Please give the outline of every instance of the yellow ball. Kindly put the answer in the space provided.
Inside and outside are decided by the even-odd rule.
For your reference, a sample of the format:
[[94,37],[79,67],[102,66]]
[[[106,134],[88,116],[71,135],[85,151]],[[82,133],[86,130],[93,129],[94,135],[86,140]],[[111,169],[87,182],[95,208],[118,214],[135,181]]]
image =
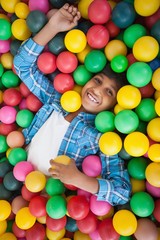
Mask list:
[[4,200],[0,200],[0,221],[4,221],[5,220],[10,216],[11,212],[11,205],[8,201]]
[[160,142],[160,118],[158,117],[153,119],[148,123],[147,128],[147,133],[150,138],[154,141],[156,142]]
[[26,176],[25,183],[27,189],[32,192],[38,192],[42,191],[45,187],[46,182],[46,178],[44,174],[42,172],[38,171],[33,171],[31,172]]
[[145,17],[150,16],[156,12],[159,8],[160,7],[160,3],[159,0],[135,0],[134,3],[134,7],[137,13],[140,15]]
[[4,52],[1,56],[1,62],[4,68],[7,69],[12,69],[13,63],[13,55],[9,52],[5,53]]
[[118,104],[116,104],[114,108],[114,114],[118,114],[120,111],[124,110],[124,108]]
[[34,225],[36,221],[36,217],[31,214],[29,208],[30,207],[24,207],[20,209],[17,213],[15,219],[15,221],[17,225],[20,229],[26,230],[30,228]]
[[2,13],[0,13],[0,19],[4,19],[10,22],[10,20],[8,16]]
[[63,165],[68,165],[69,164],[71,160],[70,157],[69,157],[65,155],[61,155],[57,156],[57,157],[53,159],[56,163],[65,164]]
[[64,43],[66,47],[69,51],[74,53],[78,53],[84,50],[86,46],[87,42],[87,40],[86,36],[83,31],[82,31],[78,29],[73,29],[69,31],[68,31],[66,35],[65,34]]
[[78,9],[82,17],[86,19],[90,19],[88,17],[88,8],[92,1],[93,3],[93,0],[80,0],[78,4]]
[[15,14],[16,14],[18,18],[25,19],[26,19],[30,11],[29,7],[26,3],[20,2],[16,4],[15,9]]
[[113,132],[107,132],[103,134],[102,134],[99,140],[99,145],[100,149],[104,154],[109,155],[114,155],[116,154],[121,150],[122,146],[122,141],[120,137],[117,133]]
[[125,109],[132,109],[138,106],[141,100],[141,95],[140,91],[137,87],[130,85],[126,85],[122,87],[121,87],[118,92],[117,95],[117,101],[119,105]]
[[3,100],[3,92],[4,91],[0,90],[0,104],[2,104]]
[[145,175],[146,175],[146,179],[151,185],[156,187],[160,187],[160,163],[153,162],[149,164],[146,168]]
[[154,99],[157,100],[160,96],[160,90],[158,91],[157,89],[154,94]]
[[62,94],[60,101],[61,105],[63,109],[69,112],[74,112],[78,110],[81,106],[81,97],[79,93],[75,91],[71,90],[70,91],[66,91],[66,92]]
[[1,0],[0,2],[1,6],[6,12],[10,13],[14,13],[15,11],[15,7],[18,2],[20,2],[20,0]]
[[88,234],[82,233],[82,232],[78,230],[79,231],[74,232],[74,238],[72,239],[77,240],[91,240],[91,239]]
[[53,231],[49,230],[51,229],[46,228],[46,235],[49,240],[61,240],[65,235],[66,230],[64,228],[59,231],[55,231],[57,232]]
[[84,63],[85,58],[87,55],[92,49],[88,44],[87,44],[85,48],[83,49],[85,50],[80,51],[82,52],[77,53],[77,57],[79,61],[79,62]]
[[158,143],[154,144],[153,144],[149,147],[148,151],[148,155],[149,159],[153,161],[154,162],[160,162],[160,144]]
[[127,153],[132,156],[137,157],[142,156],[148,151],[149,145],[149,141],[146,135],[140,132],[133,132],[129,134],[125,137],[124,142],[124,147]]
[[132,235],[136,231],[137,225],[137,220],[135,216],[131,211],[127,210],[120,210],[116,212],[113,217],[113,225],[117,233],[119,233],[119,234],[124,236],[128,236]]
[[134,43],[133,48],[134,49],[132,49],[134,57],[139,61],[143,62],[147,62],[151,61],[158,55],[159,51],[159,45],[157,40],[151,36],[144,36],[140,38]]
[[4,221],[0,221],[0,236],[6,232],[7,226],[7,220],[2,220]]
[[145,191],[146,189],[146,184],[145,180],[141,180],[133,178],[130,178],[132,189],[132,194],[137,193],[135,192]]
[[46,216],[41,216],[43,217],[39,217],[38,216],[37,221],[42,224],[46,224]]
[[17,238],[13,233],[9,232],[6,232],[8,233],[4,233],[1,237],[0,235],[0,240],[17,240]]
[[159,91],[160,91],[160,67],[158,68],[154,71],[154,72],[152,76],[152,84],[155,89]]
[[155,110],[158,116],[160,116],[160,97],[156,99],[155,104]]
[[124,43],[123,41],[115,39],[114,39],[110,41],[109,41],[107,45],[105,46],[104,51],[105,54],[107,59],[110,61],[116,56],[118,55],[122,55],[126,56],[127,54],[127,47]]
[[12,24],[11,28],[13,36],[17,39],[21,41],[23,41],[27,39],[31,36],[31,32],[28,27],[26,23],[26,20],[22,19],[16,19]]

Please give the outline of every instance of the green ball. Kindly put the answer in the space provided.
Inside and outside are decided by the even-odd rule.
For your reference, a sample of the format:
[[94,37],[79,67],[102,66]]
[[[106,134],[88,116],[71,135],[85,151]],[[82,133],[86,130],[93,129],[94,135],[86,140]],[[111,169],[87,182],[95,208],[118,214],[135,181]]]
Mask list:
[[11,70],[7,70],[9,71],[5,71],[2,76],[1,81],[2,79],[2,83],[6,88],[10,88],[19,86],[20,82],[20,78]]
[[91,50],[86,56],[84,62],[84,64],[88,71],[92,72],[93,73],[97,73],[101,71],[102,71],[105,66],[107,62],[106,56],[105,56],[104,52],[103,52],[100,50]]
[[52,218],[55,219],[59,219],[65,216],[65,215],[67,211],[67,204],[65,198],[60,195],[54,195],[56,196],[52,196],[47,202],[46,207],[47,214]]
[[147,217],[151,215],[154,209],[154,201],[152,197],[146,192],[140,191],[142,192],[138,192],[134,193],[132,197],[131,198],[130,203],[131,209],[133,212],[135,214],[140,217]]
[[95,125],[98,131],[102,132],[103,133],[111,131],[114,131],[115,127],[114,123],[115,115],[110,111],[103,111],[99,113],[98,113],[95,119]]
[[128,154],[124,148],[123,146],[118,154],[122,159],[126,160],[130,160],[132,158],[131,155]]
[[136,130],[137,131],[141,132],[145,134],[147,133],[147,122],[146,122],[139,120],[139,124]]
[[0,199],[3,200],[9,200],[13,194],[12,192],[6,189],[3,183],[0,183]]
[[120,236],[119,240],[131,240],[134,239],[130,236]]
[[128,46],[126,47],[132,48],[134,44],[137,40],[143,36],[145,36],[147,34],[147,30],[146,29],[143,25],[139,24],[133,24],[131,25],[124,30],[123,39],[124,43]]
[[14,166],[19,162],[24,161],[28,160],[27,159],[27,153],[25,149],[23,148],[15,148],[11,149],[11,150],[8,156],[9,163]]
[[111,64],[111,67],[113,71],[119,73],[123,72],[127,69],[128,65],[128,60],[126,56],[122,55],[118,55],[114,57],[113,57],[110,64]]
[[92,78],[93,74],[87,70],[85,66],[83,65],[79,65],[73,73],[73,76],[74,80],[78,85],[83,86]]
[[160,45],[160,19],[158,19],[153,25],[150,31],[151,36],[153,36],[158,42]]
[[4,157],[0,159],[0,177],[3,178],[6,174],[7,173],[13,169],[13,167],[9,162],[7,158],[8,157]]
[[0,135],[0,153],[6,152],[9,147],[6,140],[6,136],[2,135]]
[[128,67],[126,76],[129,83],[134,86],[137,87],[143,87],[145,86],[151,81],[152,77],[152,70],[150,66],[147,63],[143,62],[135,62]]
[[19,111],[16,116],[16,122],[20,127],[25,128],[29,127],[29,125],[30,125],[32,121],[34,116],[33,112],[29,111],[31,110],[25,109],[23,109]]
[[36,33],[40,31],[47,22],[47,17],[44,12],[43,12],[39,10],[35,10],[31,11],[28,15],[26,19],[26,23],[29,29],[32,33]]
[[140,103],[135,109],[136,114],[137,114],[140,120],[147,122],[151,121],[153,118],[157,117],[157,114],[155,110],[155,100],[151,98],[145,98],[143,99],[142,99]]
[[17,54],[18,50],[22,43],[23,42],[17,39],[15,39],[13,40],[12,41],[10,45],[10,51],[13,56],[15,56]]
[[64,184],[58,179],[50,178],[47,180],[46,186],[46,190],[47,194],[51,196],[63,194],[65,192],[65,188]]
[[0,22],[0,40],[7,40],[11,37],[12,33],[11,30],[11,26],[10,22],[5,19],[2,19],[1,17]]
[[66,48],[64,42],[65,35],[66,33],[61,32],[57,34],[56,35],[56,36],[50,40],[48,44],[48,48],[50,51],[51,52],[56,55],[60,54],[61,52],[66,50]]
[[14,177],[13,172],[13,171],[9,172],[5,175],[5,176],[3,180],[3,182],[4,186],[7,190],[12,191],[20,190],[22,186],[23,183],[19,181]]
[[4,68],[2,64],[0,62],[0,78],[2,76],[4,72]]
[[132,110],[127,109],[123,110],[117,113],[117,115],[115,117],[115,122],[114,120],[115,127],[118,131],[124,134],[128,134],[136,130],[139,124],[139,119],[137,115],[133,110]]
[[146,168],[148,165],[147,159],[143,157],[137,157],[130,159],[130,160],[127,166],[129,174],[130,174],[130,176],[136,179],[140,180],[144,180],[146,177],[145,172]]

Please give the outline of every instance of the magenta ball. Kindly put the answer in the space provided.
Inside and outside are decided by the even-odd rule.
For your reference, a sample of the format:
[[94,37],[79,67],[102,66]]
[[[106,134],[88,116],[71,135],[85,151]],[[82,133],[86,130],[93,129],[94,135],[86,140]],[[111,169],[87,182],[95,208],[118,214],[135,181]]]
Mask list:
[[90,27],[87,33],[87,40],[89,45],[93,48],[100,49],[106,46],[109,40],[109,32],[105,26],[101,25],[97,25],[99,24],[95,25],[92,25],[94,26]]
[[50,7],[49,5],[49,1],[47,0],[37,0],[39,1],[35,0],[29,0],[28,5],[29,5],[29,9],[32,11],[35,10],[39,10],[45,13],[46,13],[48,12]]
[[146,182],[146,189],[149,194],[151,194],[151,196],[155,197],[160,198],[160,187],[156,187],[152,185],[147,181]]
[[14,123],[16,119],[17,112],[15,108],[11,106],[5,106],[1,108],[0,111],[0,120],[2,123],[9,124]]
[[96,176],[100,175],[102,168],[100,157],[96,155],[90,155],[86,157],[85,157],[82,163],[82,169],[85,174],[92,177],[98,177]]
[[19,104],[19,108],[20,110],[25,109],[27,108],[26,99],[24,97]]
[[97,196],[93,195],[92,195],[90,199],[90,209],[94,214],[98,216],[102,216],[108,213],[110,210],[112,206],[107,202],[105,201],[99,201],[97,200]]
[[90,238],[93,240],[102,240],[102,239],[99,234],[98,230],[96,228],[96,230],[89,234]]
[[32,164],[30,162],[26,161],[22,161],[20,162],[19,162],[14,166],[13,171],[14,177],[19,181],[25,181],[25,179],[27,175],[28,174],[34,170],[34,168]]
[[78,64],[78,60],[75,54],[71,52],[67,51],[63,51],[65,52],[62,52],[57,56],[56,63],[58,69],[63,73],[70,73],[72,72],[77,68]]
[[9,51],[10,49],[10,40],[0,40],[0,53],[5,53]]

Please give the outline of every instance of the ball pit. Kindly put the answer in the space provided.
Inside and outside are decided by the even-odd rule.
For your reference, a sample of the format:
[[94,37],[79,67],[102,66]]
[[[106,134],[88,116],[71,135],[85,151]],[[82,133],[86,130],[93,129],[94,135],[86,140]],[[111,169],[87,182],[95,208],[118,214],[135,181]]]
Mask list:
[[[99,142],[99,147],[104,154],[111,155],[117,154],[124,159],[131,180],[132,192],[129,203],[116,208],[106,202],[97,200],[96,196],[70,185],[64,184],[58,180],[52,178],[46,179],[45,175],[35,169],[27,160],[27,153],[25,149],[25,141],[22,130],[30,125],[36,112],[41,108],[42,104],[26,87],[17,76],[13,64],[13,60],[22,42],[39,31],[48,21],[48,11],[54,7],[59,8],[67,1],[47,0],[1,0],[0,27],[0,159],[0,240],[9,240],[55,239],[74,240],[136,239],[140,240],[147,239],[152,240],[159,239],[160,187],[160,92],[160,63],[159,46],[160,40],[159,35],[160,21],[159,16],[160,10],[159,0],[132,0],[128,1],[84,0],[77,1],[68,0],[69,3],[77,5],[82,17],[82,19],[75,28],[65,33],[59,33],[49,43],[39,58],[38,64],[39,70],[50,77],[51,82],[55,76],[54,87],[62,95],[61,102],[62,107],[72,113],[81,107],[81,100],[80,95],[81,89],[90,79],[94,74],[102,70],[106,63],[109,61],[114,72],[126,72],[128,84],[120,89],[117,96],[117,104],[113,111],[105,111],[96,115],[95,126],[102,135]],[[82,170],[86,175],[100,178],[102,166],[99,157],[95,155],[89,155],[83,161]],[[66,156],[62,156],[54,160],[62,164],[66,163]]]

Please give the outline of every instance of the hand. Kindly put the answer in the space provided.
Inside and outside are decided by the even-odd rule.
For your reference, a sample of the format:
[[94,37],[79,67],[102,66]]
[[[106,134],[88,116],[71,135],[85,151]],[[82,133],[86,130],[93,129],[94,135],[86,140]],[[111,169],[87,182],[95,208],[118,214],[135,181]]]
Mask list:
[[61,8],[52,12],[52,14],[48,14],[48,15],[52,15],[51,17],[49,16],[49,24],[53,26],[53,28],[56,28],[57,30],[57,32],[62,32],[67,31],[71,29],[77,25],[78,21],[79,20],[81,16],[80,13],[77,8],[72,5],[66,4]]

